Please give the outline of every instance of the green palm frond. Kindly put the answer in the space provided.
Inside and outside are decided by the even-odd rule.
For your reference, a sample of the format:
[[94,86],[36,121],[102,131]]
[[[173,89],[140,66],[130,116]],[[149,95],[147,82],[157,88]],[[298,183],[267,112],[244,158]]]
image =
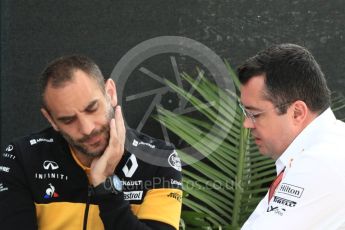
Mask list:
[[[238,105],[236,92],[221,89],[203,76],[197,81],[187,74],[182,74],[182,78],[188,82],[196,92],[192,95],[183,89],[168,81],[167,84],[185,100],[189,102],[203,116],[197,118],[173,113],[163,108],[158,108],[158,114],[156,118],[169,129],[177,135],[202,157],[197,158],[186,152],[178,151],[181,158],[186,166],[183,171],[184,208],[195,212],[183,211],[182,216],[186,222],[193,222],[188,229],[239,229],[266,193],[271,182],[276,176],[275,168],[273,160],[261,155],[250,136],[249,130],[243,128],[242,123],[244,118]],[[335,93],[333,97],[332,109],[339,112],[345,110],[345,98]],[[236,75],[226,61],[230,76],[238,90],[240,85]],[[200,71],[199,76],[203,74]]]
[[196,84],[191,76],[185,74],[181,75],[195,90],[199,96],[194,96],[170,82],[166,82],[170,87],[186,100],[203,115],[206,119],[198,119],[182,115],[178,115],[159,107],[158,120],[206,158],[200,161],[186,153],[179,151],[181,158],[185,164],[189,165],[187,169],[183,170],[183,184],[185,196],[183,204],[190,209],[206,215],[206,220],[213,226],[227,226],[230,222],[233,229],[240,227],[267,190],[267,185],[275,176],[275,170],[272,160],[261,156],[249,136],[249,131],[242,127],[243,115],[237,104],[237,97],[235,92],[227,91],[221,89],[203,77]]
[[337,92],[333,92],[331,95],[332,103],[331,107],[336,116],[339,120],[345,121],[345,98],[342,94]]

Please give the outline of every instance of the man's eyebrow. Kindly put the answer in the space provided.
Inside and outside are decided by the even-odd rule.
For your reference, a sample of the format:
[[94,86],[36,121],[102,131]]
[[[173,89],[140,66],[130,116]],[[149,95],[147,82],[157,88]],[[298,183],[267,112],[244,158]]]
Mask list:
[[259,111],[262,110],[254,106],[244,106],[246,109],[251,110],[255,110]]
[[239,103],[241,103],[244,108],[250,110],[257,110],[259,111],[262,110],[254,106],[248,105],[244,105],[240,100]]
[[[98,103],[98,99],[94,99],[96,100],[91,101],[86,107],[84,110],[84,111],[88,111],[92,110],[94,106]],[[57,120],[64,122],[65,121],[74,119],[77,116],[73,115],[69,116],[68,115],[66,116],[62,116],[57,118]]]
[[84,111],[88,111],[92,110],[97,103],[98,103],[98,99],[94,99],[96,100],[91,101],[86,107],[84,110]]
[[62,122],[74,119],[76,116],[74,115],[70,115],[72,116],[65,116],[59,117],[56,119]]

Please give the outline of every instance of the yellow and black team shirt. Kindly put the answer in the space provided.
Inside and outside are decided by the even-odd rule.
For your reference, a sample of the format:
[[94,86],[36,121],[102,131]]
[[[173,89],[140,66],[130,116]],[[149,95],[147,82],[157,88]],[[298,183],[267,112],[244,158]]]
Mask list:
[[131,129],[127,130],[124,156],[117,167],[115,173],[122,181],[124,192],[115,195],[95,196],[89,184],[87,175],[89,169],[80,164],[62,136],[50,127],[38,133],[15,140],[2,151],[0,158],[0,229],[60,229],[69,230],[88,229],[92,230],[105,229],[178,229],[182,202],[181,177],[181,162],[173,146],[163,141],[155,139]]

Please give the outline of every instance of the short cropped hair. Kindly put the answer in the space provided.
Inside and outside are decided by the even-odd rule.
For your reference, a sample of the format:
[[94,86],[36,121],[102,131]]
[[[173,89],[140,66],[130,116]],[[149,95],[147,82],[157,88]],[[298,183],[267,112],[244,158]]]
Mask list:
[[275,45],[260,52],[256,55],[248,59],[237,69],[240,82],[243,86],[253,77],[264,74],[266,87],[265,92],[265,98],[270,101],[279,108],[281,114],[286,113],[288,105],[297,100],[301,100],[305,102],[309,109],[314,112],[320,113],[327,109],[330,105],[330,91],[327,86],[326,80],[320,67],[310,52],[306,48],[293,44],[282,44]]
[[73,73],[77,70],[81,70],[87,74],[88,76],[96,81],[103,93],[105,93],[105,88],[104,77],[99,67],[94,61],[87,57],[80,55],[72,55],[70,56],[63,56],[54,60],[50,63],[47,66],[43,71],[40,78],[40,89],[42,104],[43,107],[47,109],[47,106],[44,97],[45,91],[49,83],[50,85],[55,88],[63,87],[66,82],[72,81],[74,76]]

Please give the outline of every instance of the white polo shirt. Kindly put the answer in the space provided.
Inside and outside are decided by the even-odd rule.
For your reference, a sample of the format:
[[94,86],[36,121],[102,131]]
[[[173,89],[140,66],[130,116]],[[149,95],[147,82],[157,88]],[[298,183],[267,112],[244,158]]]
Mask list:
[[285,168],[284,174],[282,180],[269,204],[268,201],[268,193],[262,200],[243,226],[241,230],[257,229],[261,230],[280,229],[278,230],[287,229],[291,230],[304,229],[328,229],[345,229],[345,123],[336,119],[331,109],[327,109],[303,130],[290,145],[276,162],[277,175]]

